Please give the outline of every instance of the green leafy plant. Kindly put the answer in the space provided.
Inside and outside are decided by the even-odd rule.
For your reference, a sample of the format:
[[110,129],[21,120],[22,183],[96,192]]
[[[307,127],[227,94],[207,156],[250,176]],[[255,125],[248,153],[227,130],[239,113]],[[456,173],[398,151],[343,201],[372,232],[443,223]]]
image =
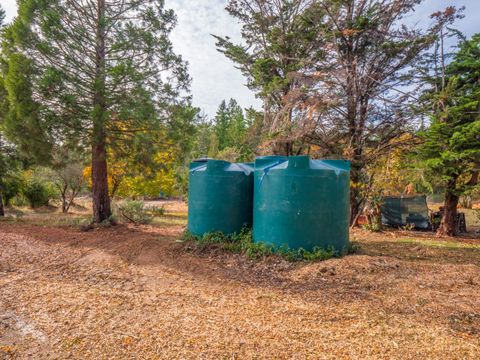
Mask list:
[[118,211],[122,218],[131,223],[138,224],[147,224],[151,222],[153,218],[152,214],[148,210],[145,206],[144,201],[134,200],[125,200],[122,204],[118,206]]
[[403,228],[403,230],[410,231],[414,230],[415,228],[415,224],[411,223],[406,224]]
[[252,233],[251,229],[245,228],[240,233],[231,235],[226,235],[220,232],[216,232],[208,233],[201,237],[194,235],[187,231],[184,236],[184,241],[193,241],[203,250],[212,247],[216,247],[228,252],[239,253],[243,254],[252,259],[257,260],[275,255],[281,256],[288,261],[310,261],[325,260],[348,253],[354,252],[348,249],[340,253],[332,248],[324,249],[316,246],[312,251],[308,251],[302,248],[298,249],[291,249],[286,246],[278,247],[260,242],[257,243],[253,242]]
[[165,209],[164,205],[160,206],[152,206],[148,208],[148,210],[151,214],[151,215],[155,217],[156,216],[161,216],[165,215]]
[[361,227],[363,227],[363,229],[373,232],[380,232],[382,230],[381,225],[381,224],[377,222],[373,222],[370,224],[365,224]]
[[55,192],[49,185],[42,182],[36,179],[29,179],[24,186],[22,193],[31,208],[35,208],[48,205],[50,200],[55,196]]
[[289,261],[299,261],[303,260],[312,261],[320,260],[320,261],[329,259],[336,256],[337,252],[333,248],[323,249],[319,247],[314,247],[313,251],[308,251],[302,248],[294,250],[287,247],[282,247],[278,249],[280,255]]
[[10,205],[11,200],[15,198],[18,194],[19,195],[23,185],[22,180],[19,176],[12,176],[4,180],[4,185],[2,191],[3,199],[6,206]]

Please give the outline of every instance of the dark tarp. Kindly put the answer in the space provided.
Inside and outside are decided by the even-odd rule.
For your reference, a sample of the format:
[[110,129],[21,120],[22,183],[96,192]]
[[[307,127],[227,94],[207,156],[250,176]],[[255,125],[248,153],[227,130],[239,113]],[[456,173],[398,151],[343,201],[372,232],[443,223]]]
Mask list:
[[421,195],[419,196],[406,196],[396,197],[390,196],[384,197],[381,208],[382,218],[382,224],[387,226],[400,227],[412,224],[418,229],[429,229],[430,227],[428,209],[425,195]]

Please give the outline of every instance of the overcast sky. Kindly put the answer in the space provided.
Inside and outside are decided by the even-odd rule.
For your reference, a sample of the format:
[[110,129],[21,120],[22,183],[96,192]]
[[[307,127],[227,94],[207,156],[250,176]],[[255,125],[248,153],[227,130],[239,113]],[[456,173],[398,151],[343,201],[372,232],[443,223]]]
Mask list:
[[[189,63],[189,72],[193,80],[192,85],[193,103],[205,111],[208,115],[213,116],[220,102],[224,99],[235,98],[243,108],[252,106],[260,109],[261,103],[245,85],[246,81],[241,74],[239,70],[235,69],[234,64],[215,50],[215,42],[210,34],[223,35],[228,35],[234,40],[240,40],[240,25],[224,10],[227,0],[166,0],[167,7],[173,8],[178,16],[178,24],[172,35],[172,40],[175,48]],[[443,9],[448,5],[466,6],[466,18],[457,23],[458,28],[468,36],[480,31],[480,0],[426,0],[407,21],[420,24],[429,22],[429,15],[435,11]],[[16,0],[0,0],[0,3],[7,13],[7,21],[11,20],[16,14]]]

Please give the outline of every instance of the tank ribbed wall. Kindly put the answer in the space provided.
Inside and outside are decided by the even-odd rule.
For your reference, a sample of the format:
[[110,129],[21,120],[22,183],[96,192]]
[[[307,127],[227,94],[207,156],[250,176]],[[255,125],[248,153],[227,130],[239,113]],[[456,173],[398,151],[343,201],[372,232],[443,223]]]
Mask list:
[[310,251],[317,247],[326,249],[332,247],[341,253],[348,247],[349,231],[349,162],[341,160],[310,160],[308,156],[295,156],[290,158],[280,157],[268,157],[258,158],[255,163],[254,186],[254,206],[253,237],[255,242],[262,242],[277,246],[287,246],[293,249],[303,248]]
[[209,159],[201,162],[192,162],[190,166],[189,182],[188,215],[188,230],[195,235],[200,236],[210,232],[220,231],[226,234],[239,233],[245,225],[251,226],[252,222],[253,182],[253,167],[247,164],[233,164],[225,161]]

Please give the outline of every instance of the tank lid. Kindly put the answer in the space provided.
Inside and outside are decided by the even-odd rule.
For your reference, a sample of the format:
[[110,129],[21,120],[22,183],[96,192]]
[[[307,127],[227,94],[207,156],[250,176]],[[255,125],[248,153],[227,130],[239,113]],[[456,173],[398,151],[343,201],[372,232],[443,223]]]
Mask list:
[[309,156],[305,155],[306,156],[293,156],[288,158],[288,166],[286,167],[290,168],[305,169],[310,168],[310,160]]
[[277,165],[288,160],[288,156],[260,156],[262,157],[257,157],[255,160],[255,168],[262,168],[268,166]]
[[229,171],[236,172],[243,172],[246,176],[253,172],[254,168],[251,164],[245,163],[231,163],[227,161],[221,160],[211,159],[207,159],[204,161],[193,161],[190,165],[190,172],[202,171],[213,172]]
[[209,172],[220,170],[223,170],[230,165],[231,165],[231,163],[223,160],[219,160],[209,159],[207,162],[207,166],[206,170]]

